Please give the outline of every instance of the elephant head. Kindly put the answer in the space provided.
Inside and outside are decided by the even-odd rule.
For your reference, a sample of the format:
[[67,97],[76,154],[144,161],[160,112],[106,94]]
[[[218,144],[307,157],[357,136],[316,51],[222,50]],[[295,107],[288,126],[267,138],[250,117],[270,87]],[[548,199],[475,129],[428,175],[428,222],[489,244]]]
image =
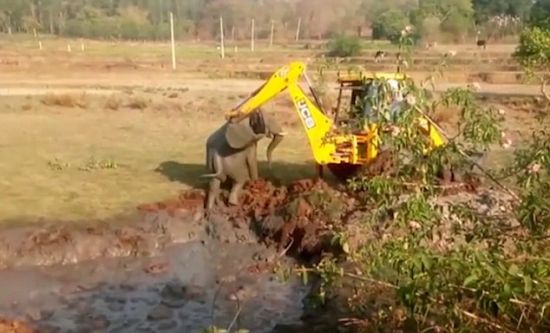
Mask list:
[[270,137],[272,139],[267,148],[266,153],[269,166],[271,168],[272,153],[282,140],[285,134],[277,121],[272,118],[266,117],[261,110],[257,110],[249,117],[248,122],[244,120],[234,123],[230,123],[227,128],[226,135],[226,139],[229,145],[235,149],[242,149],[264,137]]

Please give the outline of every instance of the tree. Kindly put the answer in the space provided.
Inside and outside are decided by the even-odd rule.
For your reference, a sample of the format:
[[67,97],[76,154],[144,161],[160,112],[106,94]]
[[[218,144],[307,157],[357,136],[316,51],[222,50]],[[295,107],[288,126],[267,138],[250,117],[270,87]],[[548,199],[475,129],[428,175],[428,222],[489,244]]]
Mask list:
[[538,27],[542,29],[550,29],[550,0],[537,0],[531,9],[528,21],[528,25],[532,27]]
[[[473,17],[474,13],[471,0],[419,0],[417,8],[410,15],[412,24],[418,28],[418,33],[424,38],[429,38],[440,31],[446,32],[454,38],[458,37],[463,38],[472,25]],[[436,22],[440,23],[438,27],[434,26]]]
[[401,33],[406,26],[410,24],[410,21],[407,15],[402,11],[398,10],[390,10],[385,12],[381,15],[374,21],[372,26],[373,32],[373,38],[378,39],[387,39],[393,42],[397,42],[401,36]]
[[529,11],[533,2],[532,0],[474,0],[473,4],[475,12],[475,18],[476,24],[482,24],[487,22],[491,17],[504,15],[509,16],[517,17],[521,19],[525,19],[529,15]]

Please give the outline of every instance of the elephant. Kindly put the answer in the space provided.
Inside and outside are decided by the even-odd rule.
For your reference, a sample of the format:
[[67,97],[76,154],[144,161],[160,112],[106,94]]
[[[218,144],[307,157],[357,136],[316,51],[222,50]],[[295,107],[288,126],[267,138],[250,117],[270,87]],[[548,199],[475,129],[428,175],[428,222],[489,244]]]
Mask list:
[[258,180],[257,147],[258,141],[265,137],[273,138],[266,150],[268,165],[271,169],[272,153],[283,139],[284,133],[277,121],[271,118],[266,118],[261,110],[256,110],[248,119],[237,122],[228,121],[211,134],[206,141],[206,166],[211,173],[200,176],[204,178],[210,178],[206,207],[207,211],[211,209],[219,195],[220,187],[228,178],[233,181],[228,200],[229,205],[238,205],[239,194],[245,183],[249,180]]

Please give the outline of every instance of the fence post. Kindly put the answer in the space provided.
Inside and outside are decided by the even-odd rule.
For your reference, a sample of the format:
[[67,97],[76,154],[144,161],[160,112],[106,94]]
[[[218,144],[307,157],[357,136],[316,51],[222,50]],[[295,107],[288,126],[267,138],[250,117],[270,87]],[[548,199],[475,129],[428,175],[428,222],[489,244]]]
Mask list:
[[274,33],[274,20],[271,20],[271,25],[270,38],[270,42],[269,46],[271,49],[273,45]]
[[220,16],[220,44],[221,59],[224,59],[225,55],[224,38],[224,31],[223,22],[223,18],[224,17]]
[[299,40],[301,25],[301,16],[298,20],[298,23],[296,32],[295,41],[298,42]]
[[176,57],[175,46],[174,27],[174,21],[173,14],[174,13],[170,12],[170,20],[171,38],[171,42],[172,62],[172,69],[175,70],[176,70]]
[[255,22],[254,18],[252,18],[251,25],[251,51],[254,52],[255,48]]

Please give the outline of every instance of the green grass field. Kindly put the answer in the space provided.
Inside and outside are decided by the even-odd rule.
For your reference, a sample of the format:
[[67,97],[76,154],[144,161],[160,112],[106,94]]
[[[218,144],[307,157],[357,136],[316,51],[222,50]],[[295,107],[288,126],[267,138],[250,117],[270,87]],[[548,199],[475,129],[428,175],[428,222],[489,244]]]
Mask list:
[[[51,97],[2,97],[0,116],[0,158],[0,192],[2,196],[0,211],[1,220],[8,222],[33,222],[42,218],[57,220],[81,221],[104,219],[133,210],[137,204],[160,200],[177,195],[178,191],[192,187],[199,187],[207,185],[197,177],[204,172],[204,143],[210,132],[220,125],[223,110],[219,104],[209,104],[208,99],[203,106],[198,102],[193,103],[194,108],[188,112],[164,106],[166,98],[152,95],[152,102],[145,98],[147,105],[141,110],[132,105],[133,98],[122,95],[118,110],[105,110],[105,106],[112,97],[86,97],[86,107],[49,105]],[[314,168],[303,163],[310,158],[307,144],[299,128],[291,128],[287,139],[275,153],[276,162],[272,176],[284,180],[313,175]],[[259,160],[265,160],[264,153],[266,141],[259,148]],[[206,113],[207,108],[219,112],[216,116]],[[263,174],[267,172],[264,165]]]

